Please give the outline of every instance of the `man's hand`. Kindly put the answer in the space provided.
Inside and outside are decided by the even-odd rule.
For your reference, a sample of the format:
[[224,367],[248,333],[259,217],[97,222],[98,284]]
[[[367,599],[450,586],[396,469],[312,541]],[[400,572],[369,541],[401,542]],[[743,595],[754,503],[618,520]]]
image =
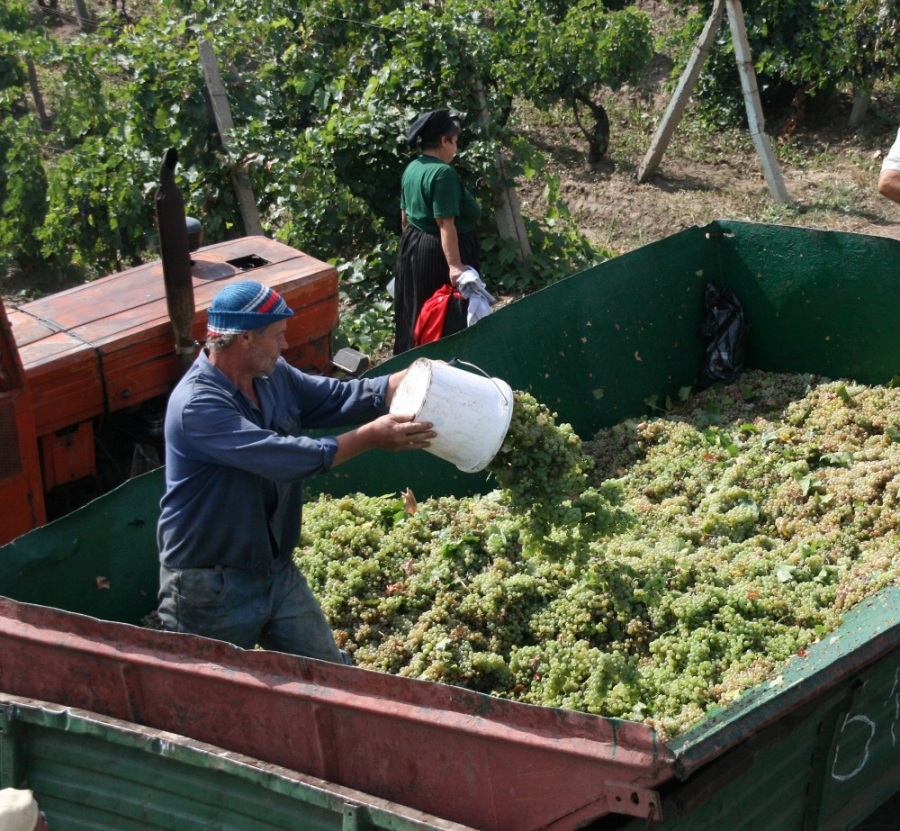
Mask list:
[[365,426],[373,433],[374,446],[393,451],[423,449],[430,446],[430,440],[437,435],[430,422],[415,422],[412,415],[389,414],[379,418]]
[[412,415],[388,414],[358,428],[337,437],[338,447],[332,463],[335,466],[361,453],[376,447],[392,451],[423,449],[430,446],[430,440],[437,435],[430,422],[415,422]]

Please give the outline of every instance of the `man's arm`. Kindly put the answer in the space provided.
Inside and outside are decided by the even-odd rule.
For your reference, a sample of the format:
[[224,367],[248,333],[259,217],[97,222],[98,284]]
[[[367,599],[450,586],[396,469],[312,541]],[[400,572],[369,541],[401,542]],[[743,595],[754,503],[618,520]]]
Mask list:
[[878,190],[880,194],[900,204],[900,170],[885,169],[881,172],[878,184]]
[[[388,414],[348,432],[337,436],[337,450],[332,462],[333,467],[353,457],[376,447],[392,451],[424,449],[431,445],[429,440],[437,436],[430,422],[415,422],[412,415]],[[385,397],[388,407],[408,370],[404,369],[389,375]]]
[[389,375],[385,399],[386,406],[390,406],[391,403],[395,394],[407,372],[405,369]]
[[337,447],[331,466],[334,467],[355,456],[375,448],[380,448],[392,451],[424,449],[430,446],[430,440],[437,435],[430,422],[414,422],[413,416],[389,414],[336,437]]

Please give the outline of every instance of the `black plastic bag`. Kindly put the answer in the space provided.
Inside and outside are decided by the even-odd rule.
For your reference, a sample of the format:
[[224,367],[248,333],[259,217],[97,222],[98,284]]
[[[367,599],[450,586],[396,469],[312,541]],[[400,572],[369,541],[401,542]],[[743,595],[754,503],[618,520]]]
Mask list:
[[743,306],[734,292],[726,288],[720,288],[709,282],[705,296],[706,312],[702,327],[702,334],[705,345],[705,354],[697,385],[698,392],[717,382],[729,383],[735,381],[744,370],[748,332],[748,327]]

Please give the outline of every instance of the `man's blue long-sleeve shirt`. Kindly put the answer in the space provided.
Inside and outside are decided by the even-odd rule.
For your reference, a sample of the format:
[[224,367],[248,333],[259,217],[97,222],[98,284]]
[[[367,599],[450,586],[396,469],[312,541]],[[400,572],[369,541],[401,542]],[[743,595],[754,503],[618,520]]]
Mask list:
[[341,427],[364,423],[386,413],[387,378],[343,381],[304,374],[280,359],[271,375],[254,380],[260,409],[201,353],[170,396],[165,419],[166,461],[166,492],[162,499],[158,535],[161,562],[169,568],[229,566],[266,573],[275,557],[289,557],[300,537],[304,477],[329,470],[337,449],[337,439],[301,437],[301,429]]

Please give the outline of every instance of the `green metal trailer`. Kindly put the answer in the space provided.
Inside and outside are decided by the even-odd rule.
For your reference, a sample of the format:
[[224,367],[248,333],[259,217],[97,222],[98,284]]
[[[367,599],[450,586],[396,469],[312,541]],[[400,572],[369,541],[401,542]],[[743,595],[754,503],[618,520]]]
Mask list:
[[[0,690],[175,733],[484,831],[639,828],[682,829],[853,829],[900,791],[900,587],[886,589],[848,614],[838,630],[789,662],[778,680],[757,686],[674,741],[662,742],[650,726],[510,702],[460,689],[258,651],[248,652],[201,638],[148,631],[137,625],[154,606],[157,576],[154,530],[163,478],[159,471],[140,477],[83,509],[0,548],[0,621]],[[581,273],[489,316],[464,333],[393,359],[375,370],[388,373],[420,356],[467,361],[548,403],[582,435],[646,412],[648,396],[672,396],[695,382],[703,357],[702,324],[706,283],[732,289],[742,301],[751,328],[747,366],[885,384],[899,374],[900,242],[860,235],[721,221],[674,235]],[[474,493],[489,487],[483,476],[465,474],[426,453],[388,456],[376,451],[351,461],[315,485],[331,493],[415,491],[416,496]],[[0,786],[16,778],[0,767]]]
[[53,829],[147,829],[247,831],[472,831],[465,827],[384,800],[181,736],[82,710],[0,693],[0,782],[7,786],[27,784],[35,793]]

